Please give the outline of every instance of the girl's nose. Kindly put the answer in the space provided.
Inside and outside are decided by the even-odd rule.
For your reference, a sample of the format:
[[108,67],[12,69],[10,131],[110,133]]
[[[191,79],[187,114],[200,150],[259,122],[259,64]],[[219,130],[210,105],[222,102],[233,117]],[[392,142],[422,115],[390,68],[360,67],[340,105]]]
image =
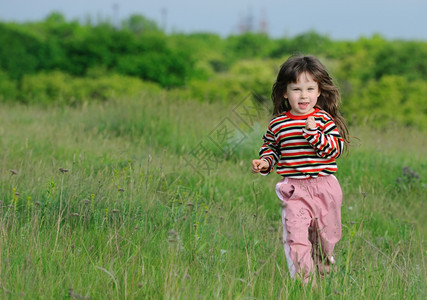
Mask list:
[[302,98],[306,98],[308,95],[307,91],[302,90],[301,95]]

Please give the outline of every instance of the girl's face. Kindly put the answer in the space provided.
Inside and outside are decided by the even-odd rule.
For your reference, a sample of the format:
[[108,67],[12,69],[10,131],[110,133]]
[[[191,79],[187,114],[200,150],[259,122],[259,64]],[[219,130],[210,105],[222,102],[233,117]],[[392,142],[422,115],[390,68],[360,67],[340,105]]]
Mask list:
[[284,98],[287,98],[291,107],[291,111],[290,112],[294,115],[299,116],[306,115],[312,113],[317,102],[317,100],[321,93],[317,83],[313,79],[310,73],[305,72],[300,74],[298,78],[296,83],[289,83],[284,94]]

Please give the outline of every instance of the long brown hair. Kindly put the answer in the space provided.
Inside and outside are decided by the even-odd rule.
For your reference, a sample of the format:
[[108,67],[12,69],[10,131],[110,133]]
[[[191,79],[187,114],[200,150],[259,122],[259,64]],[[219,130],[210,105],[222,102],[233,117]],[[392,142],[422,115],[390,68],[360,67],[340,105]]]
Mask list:
[[306,56],[296,55],[298,56],[292,56],[282,64],[275,83],[273,85],[271,98],[274,106],[273,111],[273,115],[277,115],[283,112],[292,110],[287,99],[284,99],[284,94],[289,83],[296,83],[300,74],[306,72],[310,74],[317,83],[321,92],[317,102],[317,106],[327,112],[333,117],[338,130],[346,145],[349,145],[349,134],[345,119],[341,114],[339,108],[341,104],[341,96],[339,90],[334,84],[324,65],[315,57],[310,55]]

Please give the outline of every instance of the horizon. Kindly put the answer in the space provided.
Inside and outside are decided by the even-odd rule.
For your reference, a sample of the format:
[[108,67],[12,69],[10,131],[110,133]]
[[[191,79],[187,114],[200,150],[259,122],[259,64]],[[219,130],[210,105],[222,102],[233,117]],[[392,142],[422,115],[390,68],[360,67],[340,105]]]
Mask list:
[[[251,32],[263,31],[273,38],[292,37],[311,31],[335,40],[351,40],[378,35],[386,39],[397,40],[427,40],[427,19],[423,16],[427,8],[427,1],[417,0],[362,0],[357,3],[347,0],[325,0],[321,4],[313,0],[302,0],[291,5],[285,5],[279,0],[271,0],[267,3],[261,0],[236,0],[231,3],[224,0],[213,2],[208,1],[201,3],[195,0],[183,0],[179,3],[169,0],[160,0],[153,3],[147,1],[129,0],[107,2],[100,0],[95,0],[88,2],[81,0],[76,0],[71,3],[52,0],[46,0],[33,8],[30,0],[16,0],[10,3],[5,0],[0,0],[0,21],[20,23],[43,21],[50,14],[56,12],[61,13],[68,22],[76,20],[83,24],[88,19],[99,21],[109,20],[114,24],[119,24],[125,19],[134,14],[141,15],[154,22],[167,33],[182,33],[187,34],[197,32],[213,33],[224,37],[241,33],[245,27]],[[274,9],[279,7],[284,9]]]

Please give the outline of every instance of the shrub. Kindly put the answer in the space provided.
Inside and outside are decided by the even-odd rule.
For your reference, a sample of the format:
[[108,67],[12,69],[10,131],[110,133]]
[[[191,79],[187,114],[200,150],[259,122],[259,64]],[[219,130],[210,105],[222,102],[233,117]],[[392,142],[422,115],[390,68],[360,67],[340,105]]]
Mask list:
[[107,76],[97,77],[76,78],[58,71],[47,73],[41,73],[34,75],[28,75],[23,78],[20,100],[26,103],[51,104],[64,104],[73,105],[85,102],[98,101],[104,101],[121,96],[135,96],[141,93],[159,92],[160,88],[157,84],[141,81],[140,79],[116,74],[112,74]]
[[202,101],[214,102],[216,101],[228,103],[233,101],[245,92],[242,86],[241,81],[237,78],[228,74],[221,74],[223,75],[218,75],[207,81],[203,80],[195,79],[190,81],[187,86],[187,91],[190,97]]
[[44,72],[32,75],[26,75],[23,77],[20,91],[20,100],[25,103],[42,103],[46,104],[51,103],[62,103],[68,102],[68,98],[80,92],[81,91],[76,91],[71,88],[72,78],[69,74],[58,71],[52,72]]
[[0,46],[0,68],[7,72],[10,78],[15,79],[21,78],[24,74],[33,73],[39,69],[40,65],[39,55],[44,45],[34,37],[28,34],[22,32],[12,27],[0,23]]
[[0,69],[0,101],[8,101],[15,100],[18,94],[17,86],[16,81],[11,80],[7,74]]
[[371,80],[364,84],[353,82],[356,85],[351,94],[345,103],[344,109],[344,113],[349,114],[356,123],[367,122],[373,125],[382,127],[387,126],[390,122],[402,125],[413,126],[423,128],[427,128],[427,105],[425,101],[427,94],[427,83],[422,80],[411,81],[402,76],[396,76],[384,76],[378,80]]
[[278,70],[282,61],[274,60],[264,60],[261,59],[257,60],[242,60],[235,63],[231,68],[230,72],[234,77],[238,77],[243,89],[249,92],[254,92],[265,97],[269,98],[271,93],[272,84],[273,84],[276,78]]

